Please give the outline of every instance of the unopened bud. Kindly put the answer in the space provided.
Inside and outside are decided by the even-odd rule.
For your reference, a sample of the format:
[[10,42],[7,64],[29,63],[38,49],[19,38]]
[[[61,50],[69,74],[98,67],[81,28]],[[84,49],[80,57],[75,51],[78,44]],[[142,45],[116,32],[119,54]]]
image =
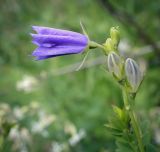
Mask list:
[[110,34],[112,41],[113,45],[114,43],[114,47],[116,50],[120,41],[120,36],[119,27],[112,27],[110,30]]
[[111,52],[110,54],[109,52],[108,59],[108,66],[109,72],[113,74],[118,80],[121,80],[122,79],[123,67],[122,60],[119,55],[118,56],[115,52]]
[[112,41],[112,39],[111,38],[107,38],[106,42],[104,44],[105,49],[107,52],[108,55],[108,52],[114,51],[114,47]]
[[138,89],[138,88],[141,83],[143,76],[142,72],[141,72],[139,67],[138,65],[133,59],[129,58],[128,58],[125,63],[125,71],[127,79],[128,82],[131,89],[130,91],[133,93],[136,93]]

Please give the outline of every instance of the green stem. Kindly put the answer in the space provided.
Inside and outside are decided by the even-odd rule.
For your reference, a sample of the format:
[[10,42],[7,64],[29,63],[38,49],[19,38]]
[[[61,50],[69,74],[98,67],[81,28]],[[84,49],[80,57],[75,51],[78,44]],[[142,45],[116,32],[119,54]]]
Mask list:
[[137,139],[138,145],[140,152],[144,152],[144,147],[142,142],[142,138],[141,131],[139,127],[138,122],[135,116],[135,114],[133,110],[131,105],[130,104],[127,90],[124,88],[123,91],[123,95],[124,103],[125,107],[129,114],[131,121],[131,123],[135,133]]
[[104,46],[100,44],[98,44],[98,43],[93,41],[89,41],[89,46],[95,48],[100,47],[98,48],[104,49]]

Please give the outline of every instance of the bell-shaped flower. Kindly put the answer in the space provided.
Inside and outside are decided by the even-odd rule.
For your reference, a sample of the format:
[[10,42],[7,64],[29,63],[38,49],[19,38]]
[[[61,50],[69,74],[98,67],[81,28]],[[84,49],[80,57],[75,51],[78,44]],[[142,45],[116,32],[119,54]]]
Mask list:
[[67,55],[71,54],[75,54],[82,53],[88,45],[88,37],[82,34],[70,31],[52,28],[46,27],[36,26],[32,26],[33,30],[37,32],[37,34],[31,34],[32,38],[33,38],[32,42],[38,46],[33,52],[32,55],[36,57],[37,60],[41,60],[53,57]]
[[130,91],[133,93],[136,93],[138,89],[139,85],[140,85],[143,78],[143,74],[140,69],[138,65],[133,59],[129,58],[128,58],[125,63],[125,69],[126,77],[130,87]]

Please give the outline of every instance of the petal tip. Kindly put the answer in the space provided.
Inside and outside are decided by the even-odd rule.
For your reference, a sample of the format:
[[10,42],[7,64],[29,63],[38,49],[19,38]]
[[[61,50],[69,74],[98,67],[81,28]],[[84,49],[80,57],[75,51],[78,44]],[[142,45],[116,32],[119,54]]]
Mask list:
[[34,37],[36,34],[30,33],[29,32],[30,36]]
[[37,32],[37,30],[38,26],[34,26],[33,24],[32,29],[33,30]]

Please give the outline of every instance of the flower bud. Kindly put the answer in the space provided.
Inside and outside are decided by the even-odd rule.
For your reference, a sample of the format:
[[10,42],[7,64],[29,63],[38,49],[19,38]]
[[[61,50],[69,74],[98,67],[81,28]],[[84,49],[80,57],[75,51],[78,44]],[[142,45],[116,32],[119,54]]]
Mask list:
[[112,42],[114,45],[114,46],[116,50],[120,41],[120,33],[118,28],[120,27],[112,27],[110,30],[110,34],[112,41]]
[[141,72],[139,67],[138,65],[133,59],[129,58],[128,58],[125,63],[125,71],[127,79],[128,82],[131,88],[131,90],[129,90],[133,93],[136,93],[140,84],[142,80],[143,76],[142,72]]
[[104,44],[105,49],[107,52],[108,55],[108,52],[114,51],[114,47],[112,41],[112,39],[111,38],[107,38],[106,42]]
[[122,58],[121,60],[120,56],[118,56],[115,52],[111,52],[110,54],[109,52],[108,59],[108,66],[109,72],[113,74],[118,80],[121,80],[122,78],[123,69]]

